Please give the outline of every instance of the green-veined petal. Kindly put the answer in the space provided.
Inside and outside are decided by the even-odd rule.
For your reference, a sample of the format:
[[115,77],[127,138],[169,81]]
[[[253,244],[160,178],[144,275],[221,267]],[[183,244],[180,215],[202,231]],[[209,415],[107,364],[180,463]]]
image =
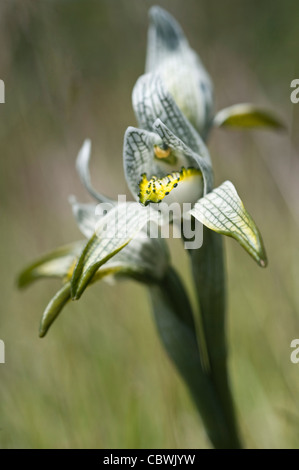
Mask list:
[[[136,271],[145,273],[155,279],[160,279],[168,265],[169,257],[168,249],[165,240],[158,238],[149,238],[148,236],[142,236],[142,238],[135,237],[128,245],[105,264],[105,268],[118,266],[127,267]],[[81,204],[73,199],[73,211],[77,219],[77,223],[83,234],[88,238],[92,237],[95,231],[99,219],[96,213],[96,204]],[[146,235],[146,228],[141,232]]]
[[219,233],[235,238],[243,247],[255,260],[260,266],[264,267],[268,264],[262,238],[256,224],[246,210],[234,186],[230,181],[226,181],[221,185],[196,203],[190,213],[197,219],[209,228]]
[[81,252],[84,245],[84,241],[79,241],[58,248],[40,258],[23,270],[20,274],[17,281],[18,283],[18,287],[22,288],[30,284],[34,281],[40,278],[64,278],[68,273],[76,258]]
[[237,104],[223,109],[217,113],[212,124],[217,127],[236,128],[266,128],[283,129],[284,126],[280,120],[270,111],[259,108],[251,104],[244,103],[240,104]]
[[179,138],[195,152],[200,154],[204,158],[210,160],[209,154],[200,136],[188,120],[182,113],[171,95],[166,89],[161,78],[158,74],[151,73],[141,76],[137,81],[133,90],[132,101],[137,120],[140,127],[149,131],[153,131],[152,127],[157,118],[159,119]]
[[71,285],[72,295],[72,299],[78,299],[81,295],[93,277],[97,270],[111,258],[119,252],[139,233],[149,220],[154,220],[158,221],[160,217],[157,212],[149,208],[146,209],[137,203],[128,203],[124,204],[120,204],[113,208],[110,212],[100,219],[96,232],[90,239],[84,249],[79,259],[73,274]]
[[139,182],[143,173],[150,175],[160,172],[154,160],[155,155],[154,150],[155,145],[161,144],[161,139],[157,134],[132,127],[129,127],[126,131],[124,139],[123,159],[125,176],[129,188],[133,196],[138,200]]
[[[182,167],[192,167],[200,169],[204,177],[204,194],[212,188],[213,180],[213,176],[208,151],[204,143],[201,140],[201,148],[202,154],[198,154],[193,151],[180,139],[158,119],[153,124],[153,128],[155,133],[131,127],[128,128],[125,134],[124,145],[124,155],[123,155],[125,175],[128,185],[134,196],[138,201],[139,185],[142,175],[146,173],[148,180],[153,176],[160,178],[173,171],[180,171]],[[157,155],[157,146],[160,146],[159,151],[163,152],[163,147],[167,148],[171,159],[165,158],[155,158]]]
[[197,55],[190,47],[179,24],[169,13],[159,7],[153,7],[150,11],[150,23],[148,37],[146,68],[146,72],[156,72],[161,75],[168,89],[181,110],[194,126],[200,134],[204,137],[207,130],[211,122],[213,111],[213,93],[212,84],[210,78]]
[[[167,266],[165,252],[161,250],[161,239],[153,240],[147,239],[147,244],[140,240],[140,246],[136,242],[139,240],[135,239],[131,243],[105,264],[98,269],[89,284],[90,285],[96,282],[111,276],[132,278],[140,282],[144,282],[148,284],[155,282],[163,277]],[[47,306],[40,321],[39,336],[44,337],[51,326],[61,312],[64,307],[71,299],[71,285],[70,281],[63,285],[50,301]],[[161,265],[164,261],[164,266]]]

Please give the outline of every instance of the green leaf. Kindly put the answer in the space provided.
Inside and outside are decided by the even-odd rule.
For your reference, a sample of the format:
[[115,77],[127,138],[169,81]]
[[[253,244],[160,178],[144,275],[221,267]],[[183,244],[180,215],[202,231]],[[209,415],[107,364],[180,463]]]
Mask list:
[[267,266],[267,259],[261,235],[254,221],[245,209],[243,204],[234,186],[230,181],[226,181],[221,185],[196,203],[190,213],[197,219],[210,229],[222,234],[235,238],[243,247],[255,260],[261,267]]
[[115,207],[110,212],[100,219],[96,233],[90,238],[81,255],[74,271],[71,283],[72,298],[78,300],[98,269],[110,259],[123,249],[139,233],[149,220],[159,220],[159,213],[149,208],[145,208],[137,203],[128,203],[126,204],[120,204]]
[[89,168],[89,163],[91,152],[91,141],[88,139],[86,139],[83,144],[78,154],[76,162],[76,168],[79,175],[81,181],[84,186],[90,194],[93,197],[99,202],[110,202],[111,200],[97,192],[93,187],[91,183]]
[[21,272],[17,280],[18,287],[21,288],[25,287],[34,281],[41,278],[64,278],[68,273],[76,258],[80,253],[84,245],[84,241],[79,241],[58,248],[35,261]]
[[[174,18],[167,12],[159,7],[155,6],[150,9],[150,23],[148,35],[148,39],[146,65],[146,72],[153,72],[158,73],[162,77],[167,89],[171,94],[180,109],[200,134],[203,138],[212,119],[213,109],[213,88],[210,78],[205,69],[198,56],[191,48],[180,26]],[[190,146],[192,147],[190,142],[185,142]],[[175,130],[171,129],[175,134]],[[168,127],[170,126],[165,122]]]
[[223,109],[216,114],[213,124],[216,127],[241,128],[266,128],[281,129],[285,128],[281,121],[271,112],[267,110],[259,108],[254,105],[245,103],[243,104],[237,104]]

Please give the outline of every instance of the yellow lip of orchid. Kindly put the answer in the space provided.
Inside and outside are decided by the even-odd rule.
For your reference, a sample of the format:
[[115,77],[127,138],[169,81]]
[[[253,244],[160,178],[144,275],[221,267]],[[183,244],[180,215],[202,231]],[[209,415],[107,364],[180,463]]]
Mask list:
[[[170,199],[172,203],[176,198],[178,202],[192,202],[194,189],[195,187],[196,196],[198,198],[202,189],[202,174],[199,169],[182,167],[181,171],[175,171],[160,179],[154,176],[148,181],[146,173],[142,174],[142,178],[139,183],[139,187],[140,191],[138,195],[141,203],[146,206],[151,202],[154,203],[159,203],[173,191],[177,188],[176,194],[171,194],[175,197]],[[187,188],[186,183],[189,183]]]

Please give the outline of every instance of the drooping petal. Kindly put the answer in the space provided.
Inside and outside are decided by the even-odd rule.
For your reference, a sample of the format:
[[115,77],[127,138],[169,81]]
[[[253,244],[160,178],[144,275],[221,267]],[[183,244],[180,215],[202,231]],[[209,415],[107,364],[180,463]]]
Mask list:
[[[131,243],[106,263],[96,272],[89,285],[111,276],[131,278],[147,284],[161,280],[165,274],[168,264],[168,253],[163,239],[151,239],[147,238],[143,239],[134,238]],[[44,337],[53,323],[61,312],[64,307],[71,299],[71,284],[70,281],[63,285],[50,301],[47,306],[41,319],[39,331],[39,336]]]
[[112,200],[102,195],[96,191],[93,187],[91,183],[89,168],[89,162],[91,154],[91,141],[88,139],[86,139],[83,144],[78,154],[76,162],[76,168],[79,175],[81,181],[84,186],[90,194],[93,197],[99,202],[108,202]]
[[[142,237],[136,237],[122,250],[118,253],[105,264],[105,268],[119,266],[127,267],[144,272],[156,279],[160,279],[163,274],[169,259],[168,247],[164,240],[160,238],[151,238],[147,236],[146,228],[142,230]],[[79,203],[73,199],[73,210],[77,218],[77,222],[83,234],[88,238],[92,237],[97,227],[99,221],[99,217],[96,213],[96,205]],[[80,248],[83,248],[83,241]]]
[[196,203],[190,213],[197,219],[210,229],[222,234],[235,238],[243,247],[255,260],[261,267],[267,266],[267,259],[261,235],[255,223],[246,210],[234,186],[230,181],[226,181],[221,185]]
[[76,258],[81,252],[85,242],[83,241],[78,241],[58,248],[55,250],[40,258],[22,271],[17,279],[18,287],[23,288],[30,284],[34,281],[41,278],[64,278],[68,273]]
[[44,312],[40,322],[39,335],[40,337],[44,337],[48,330],[51,325],[60,313],[64,307],[71,298],[70,282],[68,282],[62,286],[50,301],[47,306]]
[[159,7],[155,6],[150,9],[150,24],[148,34],[148,40],[146,66],[146,72],[156,72],[161,75],[170,93],[181,110],[194,126],[203,138],[211,122],[213,110],[213,93],[212,84],[210,78],[197,55],[190,47],[179,24],[169,13]]
[[145,237],[143,233],[141,237],[137,236],[131,240],[129,244],[120,251],[112,258],[96,273],[95,278],[96,278],[103,268],[106,269],[119,268],[119,274],[127,275],[141,281],[144,279],[148,282],[157,282],[162,278],[169,264],[169,254],[166,242],[161,238],[153,238]]
[[275,114],[265,109],[258,108],[254,105],[246,103],[241,103],[223,109],[217,113],[213,121],[213,125],[216,127],[235,128],[263,128],[282,129],[285,127]]
[[141,76],[137,81],[133,90],[132,98],[133,106],[139,126],[144,129],[151,131],[156,120],[159,119],[179,138],[196,153],[209,160],[211,159],[201,138],[198,133],[182,113],[173,98],[165,87],[161,78],[158,74],[151,73]]
[[[43,314],[40,322],[39,335],[40,337],[44,337],[53,323],[61,312],[65,306],[71,299],[71,282],[69,281],[62,286],[53,297],[48,304]],[[106,266],[99,270],[94,277],[92,282],[98,281],[110,275],[120,273],[124,271],[128,275],[128,266],[117,265],[119,266],[110,267]]]
[[158,222],[160,217],[158,213],[150,208],[146,209],[135,202],[126,204],[119,204],[106,215],[100,219],[96,232],[89,240],[82,253],[75,268],[71,282],[72,298],[77,299],[79,298],[100,267],[124,248],[125,248],[132,239],[137,236],[150,219]]

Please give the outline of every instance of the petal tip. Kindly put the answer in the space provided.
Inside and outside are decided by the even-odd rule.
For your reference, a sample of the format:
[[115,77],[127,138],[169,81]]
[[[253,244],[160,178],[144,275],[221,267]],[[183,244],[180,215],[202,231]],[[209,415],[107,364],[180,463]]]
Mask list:
[[267,267],[268,263],[268,262],[267,258],[262,258],[264,259],[260,259],[259,262],[260,267],[265,268]]

